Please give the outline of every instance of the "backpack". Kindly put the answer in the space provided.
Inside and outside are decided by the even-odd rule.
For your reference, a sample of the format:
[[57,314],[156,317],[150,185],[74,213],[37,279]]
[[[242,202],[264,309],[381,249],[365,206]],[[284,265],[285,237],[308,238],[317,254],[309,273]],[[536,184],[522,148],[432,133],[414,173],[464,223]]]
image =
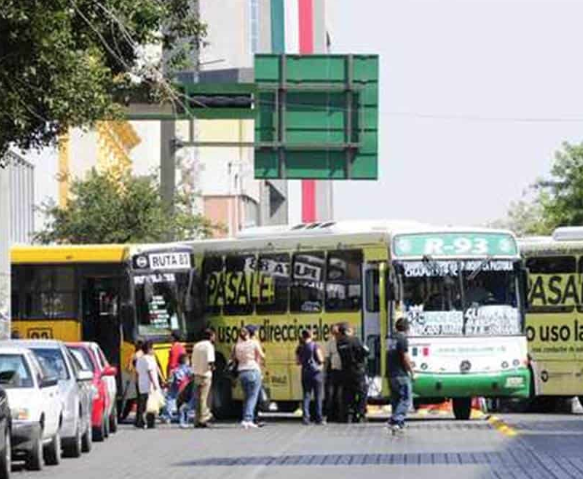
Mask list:
[[[301,359],[302,371],[310,375],[315,375],[321,371],[321,366],[317,358],[316,354],[316,350],[317,346],[313,341],[302,346]],[[308,354],[306,350],[309,350]]]

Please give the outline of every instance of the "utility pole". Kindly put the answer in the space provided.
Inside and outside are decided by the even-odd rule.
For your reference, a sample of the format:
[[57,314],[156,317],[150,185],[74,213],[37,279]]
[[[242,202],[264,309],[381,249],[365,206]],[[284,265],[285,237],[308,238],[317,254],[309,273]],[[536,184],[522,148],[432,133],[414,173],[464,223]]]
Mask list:
[[10,194],[10,174],[9,165],[0,158],[0,339],[9,339],[11,327],[10,321],[11,315],[11,277],[10,260],[11,224],[10,217],[11,213]]

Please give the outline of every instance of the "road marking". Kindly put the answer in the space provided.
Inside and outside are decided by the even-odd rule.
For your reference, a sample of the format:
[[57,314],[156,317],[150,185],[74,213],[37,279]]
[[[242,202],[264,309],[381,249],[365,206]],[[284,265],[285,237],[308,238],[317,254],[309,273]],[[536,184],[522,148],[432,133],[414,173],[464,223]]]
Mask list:
[[495,427],[498,431],[507,436],[512,437],[516,436],[519,433],[515,429],[507,425],[503,420],[496,416],[491,416],[488,418],[488,422]]

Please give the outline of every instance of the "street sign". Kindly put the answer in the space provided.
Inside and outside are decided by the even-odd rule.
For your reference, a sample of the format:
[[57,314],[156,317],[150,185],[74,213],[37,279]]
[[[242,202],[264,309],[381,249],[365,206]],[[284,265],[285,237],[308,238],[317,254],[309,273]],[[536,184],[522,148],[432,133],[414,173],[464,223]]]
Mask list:
[[255,177],[265,179],[378,179],[378,55],[255,55],[255,80],[258,90],[255,108],[259,110],[255,131]]

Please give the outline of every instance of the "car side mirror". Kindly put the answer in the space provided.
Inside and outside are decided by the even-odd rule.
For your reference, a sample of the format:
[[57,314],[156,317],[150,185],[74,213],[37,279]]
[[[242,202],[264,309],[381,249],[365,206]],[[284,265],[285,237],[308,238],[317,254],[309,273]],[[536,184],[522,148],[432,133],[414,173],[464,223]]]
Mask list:
[[40,387],[43,388],[57,386],[59,380],[57,376],[49,376],[45,378],[40,380]]
[[115,377],[117,374],[117,368],[113,366],[106,366],[103,370],[101,374],[103,376],[111,376]]
[[77,374],[77,381],[82,382],[92,381],[93,379],[93,374],[91,371],[87,370],[80,370]]

